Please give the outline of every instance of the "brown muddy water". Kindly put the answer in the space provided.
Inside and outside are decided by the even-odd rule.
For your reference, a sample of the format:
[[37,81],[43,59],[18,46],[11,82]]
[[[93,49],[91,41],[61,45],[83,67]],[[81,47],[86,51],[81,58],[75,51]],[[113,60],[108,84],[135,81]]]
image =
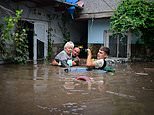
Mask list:
[[[27,65],[0,65],[0,115],[153,115],[154,113],[154,63],[132,63],[126,64],[117,64],[112,66],[115,68],[115,73],[98,73],[93,71],[83,72],[72,72],[66,73],[63,68],[52,66],[47,64]],[[91,78],[88,82],[86,81],[78,80],[75,78],[80,76],[85,76]]]

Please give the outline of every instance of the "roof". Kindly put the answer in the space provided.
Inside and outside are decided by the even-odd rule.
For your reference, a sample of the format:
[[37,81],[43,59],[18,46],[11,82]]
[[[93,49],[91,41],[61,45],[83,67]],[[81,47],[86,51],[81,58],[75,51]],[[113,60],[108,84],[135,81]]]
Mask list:
[[75,6],[76,9],[80,11],[80,10],[84,9],[83,8],[75,4],[74,4],[67,2],[65,1],[67,0],[13,0],[11,1],[18,2],[29,1],[35,3],[37,8],[38,6],[39,8],[42,7],[50,6],[54,8],[58,11],[59,9],[59,11],[64,10],[65,10],[71,6]]
[[107,18],[112,16],[113,15],[113,11],[116,9],[117,5],[118,4],[120,0],[82,0],[84,3],[84,7],[83,9],[78,16],[78,17],[75,18],[78,19],[83,19],[98,18]]

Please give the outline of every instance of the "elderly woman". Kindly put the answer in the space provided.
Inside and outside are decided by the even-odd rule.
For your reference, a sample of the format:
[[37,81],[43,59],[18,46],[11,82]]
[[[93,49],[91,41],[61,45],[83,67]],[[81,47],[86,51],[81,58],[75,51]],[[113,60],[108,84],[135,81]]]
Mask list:
[[72,61],[72,57],[73,57],[75,53],[75,56],[78,56],[80,52],[80,49],[76,48],[75,47],[75,51],[73,50],[74,46],[74,43],[70,41],[68,42],[64,45],[64,50],[62,51],[58,54],[56,56],[54,59],[51,64],[54,65],[58,65],[64,67],[76,65],[78,64],[74,61]]

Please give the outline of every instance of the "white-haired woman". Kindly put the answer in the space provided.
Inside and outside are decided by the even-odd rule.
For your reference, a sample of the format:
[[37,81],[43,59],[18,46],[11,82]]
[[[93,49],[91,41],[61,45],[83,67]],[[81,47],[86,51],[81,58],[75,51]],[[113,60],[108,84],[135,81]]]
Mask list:
[[[64,46],[64,50],[57,54],[55,58],[52,62],[51,64],[54,65],[64,66],[64,67],[68,65],[67,60],[68,61],[68,60],[72,60],[72,51],[74,47],[74,43],[71,41],[67,42]],[[69,65],[72,66],[72,62],[68,62],[70,63]]]

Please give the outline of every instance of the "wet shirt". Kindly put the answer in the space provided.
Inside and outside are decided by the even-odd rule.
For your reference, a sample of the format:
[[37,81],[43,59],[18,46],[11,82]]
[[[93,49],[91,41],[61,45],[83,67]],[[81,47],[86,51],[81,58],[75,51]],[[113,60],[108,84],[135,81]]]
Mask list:
[[106,61],[104,59],[100,59],[95,61],[94,60],[95,66],[95,68],[98,69],[103,69],[106,65]]
[[62,60],[60,61],[67,60],[71,59],[71,58],[64,50],[62,51],[58,54],[56,55],[55,59],[58,60]]

